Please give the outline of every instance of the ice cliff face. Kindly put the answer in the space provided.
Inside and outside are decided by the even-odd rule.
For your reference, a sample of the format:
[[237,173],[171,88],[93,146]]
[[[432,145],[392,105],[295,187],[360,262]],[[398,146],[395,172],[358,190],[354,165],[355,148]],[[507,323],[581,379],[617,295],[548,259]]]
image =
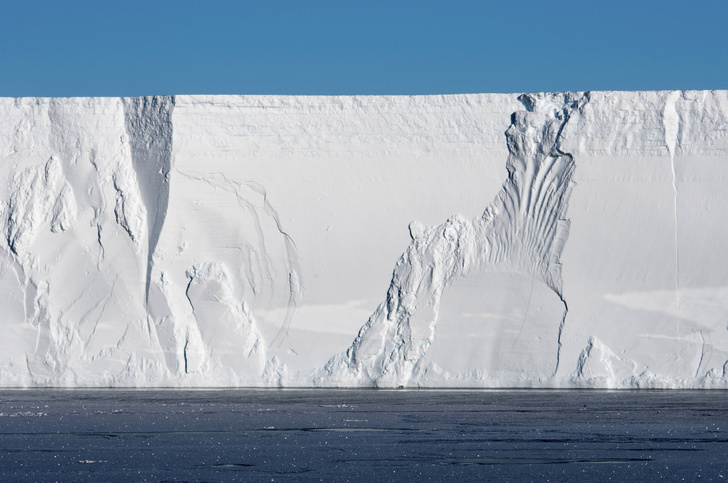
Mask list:
[[[488,272],[515,272],[524,274],[545,285],[561,300],[561,270],[559,258],[569,233],[566,213],[574,168],[573,156],[561,150],[561,137],[566,124],[588,99],[588,95],[566,94],[562,95],[524,95],[518,98],[526,109],[512,114],[512,123],[505,133],[509,152],[507,163],[508,177],[501,191],[479,218],[468,220],[456,215],[437,227],[426,227],[416,222],[410,224],[411,243],[404,255],[397,262],[386,300],[362,329],[345,356],[338,356],[328,363],[321,380],[354,380],[357,384],[404,385],[424,380],[475,378],[486,378],[484,373],[453,374],[441,368],[442,361],[428,361],[427,352],[437,340],[438,331],[460,331],[456,320],[441,320],[440,310],[442,295],[458,279],[471,279]],[[552,327],[559,332],[551,340],[556,349],[552,368],[533,366],[531,374],[553,374],[558,369],[561,331],[567,308],[562,299],[562,323]],[[488,296],[485,292],[474,297]]]
[[448,386],[725,387],[728,358],[728,261],[720,255],[728,240],[723,221],[728,203],[724,172],[728,151],[728,96],[726,91],[371,97],[180,96],[121,99],[0,99],[0,292],[2,338],[0,342],[0,386]]
[[186,282],[175,289],[164,278],[164,262],[154,259],[168,210],[172,156],[172,117],[174,98],[143,98],[137,99],[3,100],[4,176],[7,194],[2,217],[6,239],[0,272],[6,333],[2,345],[2,383],[6,385],[138,385],[223,384],[259,384],[266,364],[264,347],[250,314],[233,297],[225,267],[214,261],[191,265],[184,275]]

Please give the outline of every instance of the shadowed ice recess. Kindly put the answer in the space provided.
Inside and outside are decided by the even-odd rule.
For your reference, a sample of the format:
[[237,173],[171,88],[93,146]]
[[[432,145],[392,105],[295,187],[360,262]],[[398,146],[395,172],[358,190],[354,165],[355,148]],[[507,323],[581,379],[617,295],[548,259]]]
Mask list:
[[728,242],[728,93],[724,91],[675,91],[350,97],[244,96],[180,96],[137,98],[0,98],[0,275],[0,386],[117,386],[138,387],[283,386],[442,387],[728,387],[728,259],[723,254]]

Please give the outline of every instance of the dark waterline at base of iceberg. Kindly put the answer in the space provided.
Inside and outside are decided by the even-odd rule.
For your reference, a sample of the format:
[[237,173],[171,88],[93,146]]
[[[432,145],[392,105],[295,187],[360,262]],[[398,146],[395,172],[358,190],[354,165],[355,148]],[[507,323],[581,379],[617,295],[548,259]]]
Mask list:
[[728,477],[728,391],[444,390],[59,390],[0,390],[0,481],[259,481],[301,480],[350,481],[368,480],[441,481],[457,478],[467,480],[616,480],[704,479],[713,481]]

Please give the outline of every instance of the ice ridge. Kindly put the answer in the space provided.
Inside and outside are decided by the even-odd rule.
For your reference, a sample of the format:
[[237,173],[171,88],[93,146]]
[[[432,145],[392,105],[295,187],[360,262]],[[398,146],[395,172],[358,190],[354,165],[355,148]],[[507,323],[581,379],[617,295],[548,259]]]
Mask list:
[[396,264],[386,299],[362,328],[348,351],[332,358],[319,376],[318,383],[352,383],[379,386],[405,386],[414,384],[430,369],[422,363],[426,352],[434,340],[441,297],[455,279],[471,276],[479,271],[516,270],[532,275],[547,284],[563,301],[563,313],[555,346],[554,374],[558,368],[561,339],[567,308],[562,296],[560,255],[568,237],[569,223],[566,217],[575,163],[572,155],[561,150],[561,139],[567,122],[589,101],[589,93],[570,93],[555,95],[524,95],[518,98],[526,109],[513,114],[506,136],[509,153],[507,164],[508,177],[500,193],[478,218],[470,221],[456,215],[437,227],[426,227],[416,222],[410,225],[411,244]]

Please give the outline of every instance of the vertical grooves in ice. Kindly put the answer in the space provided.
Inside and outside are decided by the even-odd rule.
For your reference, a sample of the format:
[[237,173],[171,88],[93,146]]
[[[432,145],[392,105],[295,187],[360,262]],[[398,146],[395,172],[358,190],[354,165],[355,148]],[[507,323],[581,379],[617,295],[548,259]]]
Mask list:
[[[669,152],[671,165],[672,183],[674,195],[674,216],[675,234],[674,238],[675,250],[675,309],[678,316],[680,310],[680,287],[679,264],[679,232],[677,179],[675,165],[675,153],[678,141],[680,120],[676,105],[680,95],[679,90],[668,93],[663,114],[663,119],[666,145]],[[680,339],[680,318],[678,317],[677,322],[677,335],[679,341]]]
[[322,371],[319,382],[393,386],[412,384],[426,369],[421,363],[425,353],[433,342],[442,294],[454,280],[479,272],[502,269],[528,273],[538,278],[554,291],[563,302],[564,308],[554,349],[556,371],[559,364],[562,334],[568,309],[562,293],[560,256],[569,233],[569,223],[566,217],[575,164],[572,155],[561,150],[562,136],[573,112],[580,110],[589,99],[589,94],[568,93],[559,95],[542,94],[524,95],[519,98],[526,110],[512,114],[512,123],[506,132],[509,155],[507,162],[508,177],[496,199],[486,208],[482,216],[471,221],[455,215],[438,227],[426,227],[414,222],[410,226],[412,243],[396,264],[386,300],[364,325],[348,351],[332,358]]
[[172,113],[175,102],[174,96],[155,96],[155,97],[124,98],[125,127],[131,149],[132,162],[142,198],[147,210],[148,246],[145,289],[145,299],[148,303],[153,257],[163,226],[169,200],[169,177],[172,161]]
[[676,309],[679,310],[679,266],[678,205],[677,198],[678,194],[677,185],[677,179],[675,167],[675,153],[678,141],[680,120],[676,105],[680,95],[680,91],[673,91],[667,96],[663,117],[665,133],[665,141],[669,152],[671,165],[672,183],[674,194],[675,243],[675,276],[676,298]]

